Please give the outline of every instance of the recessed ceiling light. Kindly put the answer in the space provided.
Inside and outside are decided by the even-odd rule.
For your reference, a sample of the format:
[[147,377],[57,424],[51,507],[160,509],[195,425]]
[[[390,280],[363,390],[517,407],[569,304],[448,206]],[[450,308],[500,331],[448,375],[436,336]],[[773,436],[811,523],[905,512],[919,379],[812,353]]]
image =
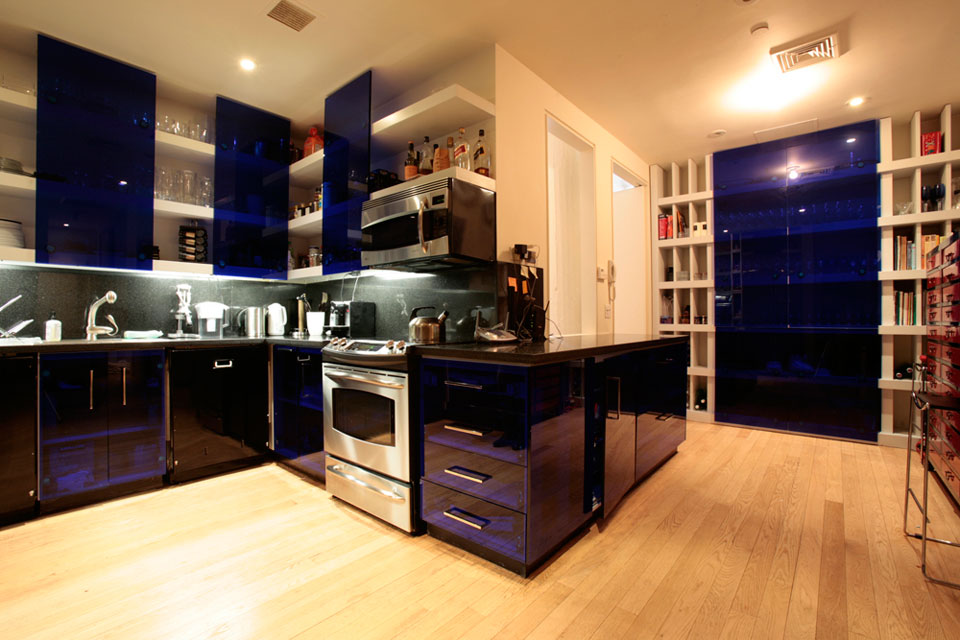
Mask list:
[[769,26],[767,22],[761,22],[754,25],[750,28],[750,35],[758,35],[767,33],[769,30]]
[[865,98],[858,96],[848,100],[847,104],[852,107],[856,107],[861,105],[865,102]]
[[855,137],[851,137],[851,138],[846,139],[846,143],[851,144],[857,141]]
[[806,209],[804,208],[799,208],[798,211],[800,213],[802,213],[806,211]]
[[712,131],[706,136],[709,138],[717,138],[723,136],[728,132],[724,129],[716,129]]
[[119,186],[125,186],[128,184],[127,181],[123,180],[120,180],[118,183]]
[[70,226],[69,223],[63,223],[63,227],[68,227]]
[[241,68],[246,71],[253,71],[256,67],[256,63],[252,60],[248,58],[242,58],[239,63]]

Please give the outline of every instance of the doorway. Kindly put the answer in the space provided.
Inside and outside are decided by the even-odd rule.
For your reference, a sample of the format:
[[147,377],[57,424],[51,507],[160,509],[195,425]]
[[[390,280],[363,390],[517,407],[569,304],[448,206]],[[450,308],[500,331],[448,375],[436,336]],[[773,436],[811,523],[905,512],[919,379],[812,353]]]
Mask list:
[[646,219],[646,189],[641,180],[614,161],[612,169],[613,243],[613,259],[608,275],[609,303],[613,305],[614,332],[624,334],[651,334],[649,281],[645,266],[649,264],[648,250],[645,238],[648,227]]

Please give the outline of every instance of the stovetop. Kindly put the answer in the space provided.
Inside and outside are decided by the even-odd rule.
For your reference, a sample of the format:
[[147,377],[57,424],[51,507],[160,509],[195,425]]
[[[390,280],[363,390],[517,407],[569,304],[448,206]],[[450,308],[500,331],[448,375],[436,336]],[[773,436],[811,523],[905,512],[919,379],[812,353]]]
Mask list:
[[406,371],[407,367],[407,345],[405,341],[339,338],[333,338],[323,350],[324,361],[328,362]]

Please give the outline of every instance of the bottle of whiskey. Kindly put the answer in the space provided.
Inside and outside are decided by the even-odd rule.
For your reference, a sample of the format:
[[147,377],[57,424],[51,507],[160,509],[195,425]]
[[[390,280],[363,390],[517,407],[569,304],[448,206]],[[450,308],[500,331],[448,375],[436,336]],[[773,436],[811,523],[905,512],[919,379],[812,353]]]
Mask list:
[[468,171],[471,170],[470,146],[465,137],[464,138],[465,130],[462,126],[459,130],[459,135],[454,150],[453,157],[454,165]]
[[424,144],[420,156],[419,175],[428,175],[432,173],[433,167],[433,162],[434,154],[430,144],[428,136],[424,136]]
[[417,177],[418,173],[418,163],[417,154],[414,149],[414,141],[408,141],[408,154],[404,164],[404,180],[409,180]]
[[453,149],[453,138],[448,136],[446,143],[446,147],[437,147],[435,150],[435,157],[433,169],[436,172],[450,168]]
[[488,152],[484,137],[485,133],[483,129],[479,129],[479,138],[475,144],[473,154],[473,170],[477,173],[489,177],[491,173],[491,158]]

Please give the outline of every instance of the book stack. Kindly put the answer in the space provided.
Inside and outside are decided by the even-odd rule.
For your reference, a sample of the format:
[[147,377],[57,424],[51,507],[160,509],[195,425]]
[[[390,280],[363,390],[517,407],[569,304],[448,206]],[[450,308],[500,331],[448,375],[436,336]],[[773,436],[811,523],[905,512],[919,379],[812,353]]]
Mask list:
[[921,242],[922,252],[922,256],[926,257],[929,253],[937,248],[942,240],[942,236],[938,234],[927,234],[922,236]]
[[200,263],[205,263],[207,260],[207,233],[204,228],[191,226],[181,226],[179,232],[179,260]]
[[913,241],[909,240],[907,236],[896,236],[894,244],[894,257],[893,262],[895,270],[907,270],[915,268],[915,245]]
[[900,325],[917,325],[916,299],[915,292],[898,291],[895,291],[895,324]]

